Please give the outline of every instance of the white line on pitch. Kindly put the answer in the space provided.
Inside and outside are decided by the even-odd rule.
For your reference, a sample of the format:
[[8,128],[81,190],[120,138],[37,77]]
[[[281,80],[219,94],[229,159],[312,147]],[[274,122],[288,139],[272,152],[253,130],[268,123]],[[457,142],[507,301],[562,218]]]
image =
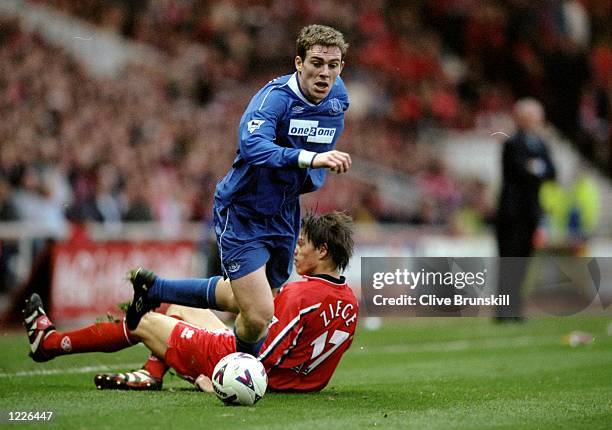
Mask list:
[[459,351],[473,349],[494,349],[512,347],[523,347],[530,346],[559,344],[560,340],[560,336],[525,336],[509,338],[497,338],[461,340],[454,340],[443,342],[411,343],[391,345],[369,346],[353,350],[356,353],[374,354],[385,353],[391,354],[409,352],[446,352]]
[[143,362],[138,363],[116,364],[110,365],[88,366],[76,368],[54,369],[47,369],[23,371],[19,371],[11,373],[0,373],[0,378],[20,377],[41,376],[65,374],[74,374],[96,372],[109,370],[117,368],[121,369],[130,368],[135,368],[142,366]]

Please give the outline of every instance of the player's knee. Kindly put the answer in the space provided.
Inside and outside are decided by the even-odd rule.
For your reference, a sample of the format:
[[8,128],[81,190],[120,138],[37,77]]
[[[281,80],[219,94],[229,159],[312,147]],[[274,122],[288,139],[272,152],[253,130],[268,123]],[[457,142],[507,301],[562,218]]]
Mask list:
[[246,322],[250,331],[260,333],[264,332],[267,328],[273,316],[273,307],[270,307],[270,309],[265,308],[263,309],[259,309],[258,312],[252,312],[248,315],[244,315],[245,322]]
[[264,311],[263,316],[264,321],[265,319],[265,327],[267,327],[272,320],[274,315],[274,307],[273,303]]
[[254,319],[250,320],[245,320],[244,333],[245,339],[250,339],[254,340],[260,337],[267,330],[267,325],[263,319]]

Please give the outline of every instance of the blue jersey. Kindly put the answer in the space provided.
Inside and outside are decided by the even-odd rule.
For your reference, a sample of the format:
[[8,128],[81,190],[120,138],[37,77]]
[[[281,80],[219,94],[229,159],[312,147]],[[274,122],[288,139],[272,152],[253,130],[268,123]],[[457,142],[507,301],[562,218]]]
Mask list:
[[333,150],[344,128],[344,113],[349,105],[347,92],[341,77],[337,78],[327,97],[316,105],[306,99],[300,89],[296,73],[275,79],[267,84],[252,98],[241,119],[239,127],[239,144],[237,154],[230,171],[217,185],[214,202],[219,210],[232,205],[245,215],[252,216],[277,214],[285,202],[298,200],[300,194],[317,190],[323,183],[328,169],[313,169],[309,167],[313,154]]

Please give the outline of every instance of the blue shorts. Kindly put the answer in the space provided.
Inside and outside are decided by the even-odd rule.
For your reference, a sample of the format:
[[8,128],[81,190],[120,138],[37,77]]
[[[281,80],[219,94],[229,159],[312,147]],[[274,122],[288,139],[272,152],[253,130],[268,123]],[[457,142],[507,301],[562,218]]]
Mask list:
[[300,228],[300,216],[299,199],[294,202],[285,202],[279,213],[268,217],[250,216],[248,211],[237,205],[232,205],[220,209],[215,203],[214,212],[214,224],[221,261],[221,265],[225,275],[231,280],[238,279],[266,265],[266,275],[271,288],[279,288],[287,281],[292,271],[294,252]]

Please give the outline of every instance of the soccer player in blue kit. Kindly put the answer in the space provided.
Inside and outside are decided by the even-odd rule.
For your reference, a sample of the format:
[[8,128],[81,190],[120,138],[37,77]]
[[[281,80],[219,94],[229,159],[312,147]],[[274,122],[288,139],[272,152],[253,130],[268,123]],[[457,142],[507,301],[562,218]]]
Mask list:
[[272,290],[281,287],[291,275],[293,257],[300,228],[299,195],[317,190],[322,185],[328,170],[339,174],[347,172],[351,165],[350,154],[334,149],[344,127],[344,113],[349,106],[348,95],[340,75],[348,45],[340,32],[330,27],[316,24],[301,29],[296,42],[295,73],[272,80],[255,94],[241,118],[237,155],[229,172],[217,185],[214,198],[214,224],[225,280],[220,277],[176,280],[163,279],[144,269],[132,270],[129,276],[134,288],[134,298],[126,316],[127,327],[134,330],[143,314],[165,301],[174,303],[233,312],[238,314],[235,324],[237,350],[257,355],[266,335],[274,310]]

